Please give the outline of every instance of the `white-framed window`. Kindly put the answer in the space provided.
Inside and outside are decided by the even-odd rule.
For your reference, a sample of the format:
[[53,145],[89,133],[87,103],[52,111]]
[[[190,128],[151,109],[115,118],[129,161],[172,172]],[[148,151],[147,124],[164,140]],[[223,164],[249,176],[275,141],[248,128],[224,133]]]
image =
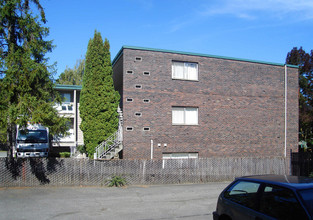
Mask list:
[[198,108],[194,107],[172,107],[172,124],[175,125],[198,125]]
[[198,65],[197,63],[187,62],[172,61],[172,79],[191,80],[197,81],[198,79]]
[[198,153],[196,152],[192,153],[163,153],[162,158],[165,159],[198,159]]

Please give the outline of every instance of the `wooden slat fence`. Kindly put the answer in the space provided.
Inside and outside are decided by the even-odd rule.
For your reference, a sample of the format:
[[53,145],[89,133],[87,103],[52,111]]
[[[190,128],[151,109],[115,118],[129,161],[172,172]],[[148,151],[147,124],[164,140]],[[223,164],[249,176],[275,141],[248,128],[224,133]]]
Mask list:
[[285,158],[273,157],[271,158],[215,158],[168,160],[121,160],[101,161],[85,159],[72,159],[40,158],[20,159],[0,158],[0,187],[33,186],[45,185],[46,186],[103,186],[114,176],[120,176],[126,179],[127,183],[131,185],[144,184],[144,185],[155,184],[199,183],[203,183],[215,181],[229,181],[239,176],[262,174],[286,174]]

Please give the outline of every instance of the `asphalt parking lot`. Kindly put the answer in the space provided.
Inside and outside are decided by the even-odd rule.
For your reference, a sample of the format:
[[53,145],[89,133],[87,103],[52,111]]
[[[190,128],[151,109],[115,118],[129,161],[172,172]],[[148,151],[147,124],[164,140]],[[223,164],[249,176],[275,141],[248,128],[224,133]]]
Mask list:
[[47,187],[25,188],[0,188],[0,219],[76,219],[113,219],[160,220],[175,219],[192,220],[213,219],[212,213],[215,209],[218,195],[229,183],[221,183],[194,184],[174,185],[136,186],[129,186],[122,188],[96,187]]

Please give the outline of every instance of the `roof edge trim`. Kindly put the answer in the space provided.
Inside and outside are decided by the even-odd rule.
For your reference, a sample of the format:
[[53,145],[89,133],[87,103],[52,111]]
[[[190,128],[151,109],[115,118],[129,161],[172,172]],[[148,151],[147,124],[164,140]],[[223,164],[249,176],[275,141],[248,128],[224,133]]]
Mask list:
[[69,85],[55,84],[54,88],[56,89],[71,90],[81,90],[82,88],[82,86],[80,85]]
[[123,53],[124,45],[119,51],[115,57],[112,62],[112,66],[116,65],[115,64],[119,59],[122,55]]
[[112,63],[112,65],[114,65],[123,53],[123,49],[143,50],[147,51],[151,51],[167,53],[172,53],[185,55],[196,56],[207,57],[221,59],[238,61],[264,64],[278,66],[285,66],[293,68],[299,68],[299,66],[295,65],[286,64],[271,62],[262,61],[246,59],[238,58],[223,56],[214,55],[197,53],[189,52],[178,51],[172,50],[159,49],[153,48],[148,48],[144,47],[130,46],[124,45],[120,50],[113,60]]

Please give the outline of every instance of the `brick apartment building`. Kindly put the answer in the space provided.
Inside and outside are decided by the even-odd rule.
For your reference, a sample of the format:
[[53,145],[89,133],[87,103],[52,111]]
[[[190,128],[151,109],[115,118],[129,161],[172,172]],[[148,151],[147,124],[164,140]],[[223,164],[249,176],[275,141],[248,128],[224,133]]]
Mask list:
[[240,156],[289,157],[290,151],[297,151],[298,141],[298,68],[295,66],[216,56],[147,48],[123,46],[113,61],[113,76],[115,87],[119,92],[121,96],[120,106],[123,113],[123,145],[122,158],[129,159],[143,159],[194,158]]

